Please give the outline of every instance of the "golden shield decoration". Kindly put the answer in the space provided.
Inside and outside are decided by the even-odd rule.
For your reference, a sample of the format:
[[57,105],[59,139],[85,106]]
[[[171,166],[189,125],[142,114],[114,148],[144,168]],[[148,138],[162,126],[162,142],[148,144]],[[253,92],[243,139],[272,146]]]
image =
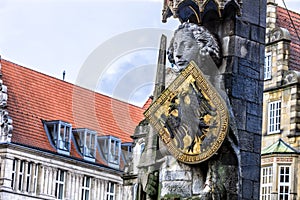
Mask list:
[[194,164],[202,162],[208,159],[215,154],[222,144],[226,136],[228,128],[229,120],[228,110],[225,102],[218,92],[204,76],[194,62],[191,62],[158,98],[150,106],[144,113],[145,116],[156,130],[161,139],[171,154],[176,157],[179,161],[190,164]]

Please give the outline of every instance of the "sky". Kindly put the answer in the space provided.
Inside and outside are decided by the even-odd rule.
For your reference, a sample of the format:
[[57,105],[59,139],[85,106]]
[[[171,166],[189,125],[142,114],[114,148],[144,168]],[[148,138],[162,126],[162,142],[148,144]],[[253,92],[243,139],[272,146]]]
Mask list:
[[[154,78],[160,37],[162,33],[169,37],[179,24],[177,20],[169,19],[167,23],[161,23],[162,0],[0,0],[0,54],[2,58],[51,76],[62,79],[64,70],[66,74],[65,81],[70,82],[131,103],[140,106],[147,100],[153,89]],[[300,13],[300,0],[285,0],[287,8]],[[282,0],[277,0],[282,7]]]

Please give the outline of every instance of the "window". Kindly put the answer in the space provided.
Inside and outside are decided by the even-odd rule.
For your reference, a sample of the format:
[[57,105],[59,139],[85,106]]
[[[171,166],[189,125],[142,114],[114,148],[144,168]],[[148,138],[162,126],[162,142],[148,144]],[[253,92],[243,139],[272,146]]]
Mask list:
[[126,164],[127,163],[128,163],[132,157],[132,143],[122,143],[121,146],[122,153],[122,157]]
[[268,105],[268,132],[269,134],[273,133],[277,133],[280,132],[280,126],[281,108],[281,101],[273,101],[275,102],[270,102]]
[[269,53],[266,53],[265,58],[264,73],[264,80],[266,80],[271,79],[272,69],[272,56],[271,52],[267,52]]
[[76,143],[79,148],[80,152],[84,157],[86,160],[95,161],[96,146],[96,142],[97,132],[84,128],[80,129],[73,129],[73,133]]
[[64,186],[65,176],[65,172],[61,170],[58,170],[57,172],[55,184],[55,195],[56,199],[63,199],[64,197]]
[[24,170],[24,166],[25,162],[24,161],[20,161],[19,172],[18,177],[19,175],[18,182],[18,190],[21,191],[22,191],[23,187]]
[[51,140],[52,144],[55,146],[59,153],[67,154],[69,155],[71,134],[72,128],[71,124],[59,120],[57,121],[43,121],[45,131]]
[[261,200],[271,200],[272,185],[273,179],[273,168],[272,166],[268,166],[266,167],[262,167],[261,172]]
[[32,186],[32,191],[35,195],[37,188],[37,184],[38,170],[38,165],[34,164],[33,163],[33,168],[32,177],[33,181],[30,183],[32,183],[31,188]]
[[290,182],[290,166],[279,166],[279,175],[278,190],[279,188],[278,195],[278,199],[281,200],[289,200],[289,196]]
[[32,171],[32,163],[28,163],[27,171],[26,176],[26,192],[29,192],[30,190],[31,179]]
[[100,136],[102,137],[98,137],[98,146],[100,149],[100,151],[106,161],[107,161],[109,166],[117,168],[119,167],[120,159],[121,147],[121,143],[120,139],[117,138],[112,136]]
[[86,176],[84,176],[84,178],[82,180],[82,195],[81,200],[89,200],[90,198],[90,187],[91,183],[90,185],[91,178]]
[[106,200],[115,200],[115,183],[109,182],[108,181],[107,190],[107,196]]
[[28,164],[26,175],[26,192],[30,193],[33,192],[31,193],[36,193],[37,179],[38,166],[31,162],[29,163]]
[[12,173],[11,187],[14,191],[15,187],[16,175],[16,170],[17,160],[15,159],[13,160]]

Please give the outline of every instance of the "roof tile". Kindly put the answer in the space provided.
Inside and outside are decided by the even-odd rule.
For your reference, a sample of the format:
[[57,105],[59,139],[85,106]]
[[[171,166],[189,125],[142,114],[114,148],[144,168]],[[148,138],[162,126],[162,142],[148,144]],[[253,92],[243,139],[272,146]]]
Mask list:
[[[2,59],[1,61],[3,78],[3,82],[8,88],[8,105],[7,109],[13,120],[13,127],[12,142],[50,151],[57,152],[50,144],[41,120],[60,120],[71,123],[73,128],[88,128],[97,131],[99,135],[112,135],[119,138],[124,142],[131,142],[130,134],[132,135],[136,126],[143,118],[143,113],[145,109],[129,104],[89,90],[46,75],[32,70]],[[80,157],[73,143],[71,149],[71,156],[78,158]],[[102,162],[97,159],[101,165]]]
[[299,66],[300,60],[300,41],[297,35],[297,32],[300,36],[300,14],[297,13],[289,10],[289,12],[296,28],[296,30],[295,30],[289,17],[288,12],[286,9],[279,6],[277,6],[277,17],[276,24],[278,27],[282,27],[287,29],[290,33],[291,37],[290,56],[289,63],[289,69],[294,70],[300,71],[300,64]]

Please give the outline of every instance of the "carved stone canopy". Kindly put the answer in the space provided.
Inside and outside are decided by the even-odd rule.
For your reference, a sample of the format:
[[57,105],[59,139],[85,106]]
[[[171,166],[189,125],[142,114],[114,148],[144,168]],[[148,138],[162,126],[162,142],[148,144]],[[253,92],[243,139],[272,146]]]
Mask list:
[[267,37],[267,43],[270,42],[274,42],[282,40],[291,41],[291,37],[289,31],[287,29],[280,27],[278,27],[276,28],[270,32],[268,36]]
[[187,22],[191,22],[197,24],[201,24],[203,16],[206,12],[211,10],[215,10],[220,18],[223,18],[223,11],[228,7],[234,7],[236,11],[236,12],[239,16],[241,13],[240,9],[242,2],[242,0],[164,0],[164,3],[162,13],[162,22],[166,22],[169,17],[173,16],[174,18],[178,18],[182,22],[180,23]]
[[284,76],[282,84],[285,85],[293,84],[295,83],[299,83],[300,81],[300,72],[292,70],[289,70],[291,71],[286,72]]

